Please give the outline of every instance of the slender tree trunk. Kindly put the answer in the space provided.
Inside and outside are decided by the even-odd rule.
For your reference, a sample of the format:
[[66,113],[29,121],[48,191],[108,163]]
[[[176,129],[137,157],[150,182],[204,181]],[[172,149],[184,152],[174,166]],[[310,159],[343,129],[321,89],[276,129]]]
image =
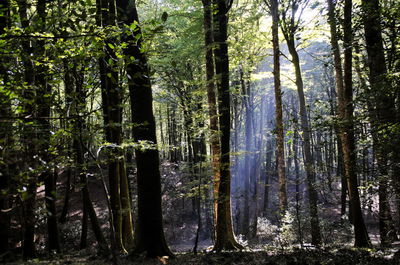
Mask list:
[[344,43],[345,49],[344,53],[345,57],[344,62],[344,85],[343,90],[338,92],[339,117],[342,123],[340,127],[342,144],[344,159],[344,165],[348,186],[353,222],[355,230],[355,247],[370,247],[370,241],[365,225],[362,213],[357,181],[356,166],[356,150],[354,133],[353,114],[353,99],[352,76],[352,4],[352,0],[345,0],[344,15]]
[[276,123],[277,145],[277,158],[278,168],[279,190],[279,203],[280,215],[284,217],[287,206],[286,182],[285,169],[285,161],[284,138],[283,118],[282,107],[282,95],[280,77],[280,59],[279,36],[279,7],[278,0],[270,0],[270,11],[272,15],[272,27],[273,49],[274,71],[273,69],[274,79],[275,96],[276,114]]
[[267,145],[266,152],[266,166],[265,173],[264,190],[264,194],[263,213],[264,217],[266,217],[268,212],[269,202],[269,194],[271,183],[273,169],[272,171],[272,160],[273,152],[272,139],[268,139],[267,142],[266,147]]
[[[35,79],[35,74],[33,64],[31,57],[32,48],[30,42],[26,40],[24,40],[21,45],[25,53],[21,56],[25,66],[24,73],[24,80],[27,86],[27,87],[23,92],[23,103],[24,116],[26,117],[23,128],[22,137],[26,159],[24,165],[24,169],[28,171],[29,167],[34,168],[35,166],[34,156],[36,148],[36,143],[35,139],[36,135],[34,127],[35,120],[32,118],[35,114],[35,105],[34,107],[35,94],[33,87]],[[36,254],[34,239],[36,218],[35,219],[36,196],[37,176],[33,174],[29,174],[27,186],[27,198],[24,202],[23,208],[24,212],[24,216],[23,255],[24,259],[35,258]],[[30,25],[27,13],[28,6],[26,0],[23,0],[18,2],[20,20],[23,29],[27,29]]]
[[[330,26],[331,38],[331,43],[333,54],[335,73],[336,86],[337,94],[342,93],[341,91],[344,91],[343,71],[341,57],[341,53],[338,41],[337,30],[337,23],[335,13],[335,5],[333,0],[327,0],[328,6],[328,21]],[[345,175],[340,175],[341,177],[342,190],[341,191],[341,215],[344,216],[346,212],[347,183]],[[342,141],[340,137],[340,134],[338,126],[336,126],[338,129],[336,130],[339,137],[337,141],[338,151],[338,159],[337,172],[341,173],[343,165],[343,156]]]
[[[199,241],[200,233],[202,229],[201,214],[201,204],[202,190],[201,192],[202,178],[201,165],[199,167],[200,169],[198,173],[198,183],[197,187],[198,197],[199,198],[197,206],[197,227],[195,239],[195,244],[193,250],[193,252],[196,256],[197,252],[198,246]],[[200,163],[201,164],[201,160]]]
[[82,221],[82,230],[80,248],[82,249],[87,247],[87,233],[89,220],[100,250],[102,254],[106,256],[110,253],[108,246],[102,231],[92,202],[89,193],[87,177],[87,168],[84,157],[85,147],[87,144],[87,138],[86,131],[87,129],[85,120],[82,116],[86,111],[86,102],[87,94],[84,88],[84,74],[82,70],[78,70],[77,66],[80,62],[74,62],[75,67],[67,70],[74,76],[69,80],[74,86],[74,90],[70,91],[65,91],[71,93],[70,95],[66,95],[71,99],[71,105],[70,110],[74,117],[72,121],[73,141],[72,145],[76,168],[76,173],[79,177],[82,197],[82,208],[83,212]]
[[[47,233],[48,231],[47,245],[49,251],[60,251],[60,247],[56,207],[56,185],[54,175],[50,167],[49,163],[51,159],[48,153],[49,151],[51,134],[50,133],[50,107],[52,98],[51,95],[51,88],[48,82],[47,74],[48,68],[45,61],[40,61],[41,65],[37,66],[36,81],[37,88],[36,103],[38,110],[38,132],[39,144],[38,149],[41,160],[46,162],[45,169],[41,176],[44,180],[45,188],[45,201],[47,213]],[[46,27],[46,4],[45,0],[39,0],[37,3],[37,13],[39,18],[40,32]],[[39,59],[47,57],[44,46],[45,44],[44,40],[38,40],[34,48]]]
[[252,147],[252,128],[253,124],[249,90],[247,89],[244,78],[244,74],[242,66],[241,67],[239,71],[240,75],[240,80],[245,111],[245,157],[243,174],[244,175],[240,177],[244,180],[244,197],[243,218],[241,232],[244,235],[249,236],[250,228],[250,207],[251,187],[250,189],[251,181],[251,177],[252,169],[250,164],[252,159],[252,153],[251,155]]
[[215,89],[214,70],[214,62],[212,46],[214,42],[213,38],[212,11],[212,0],[202,0],[204,16],[203,21],[205,41],[205,49],[206,71],[206,82],[210,124],[210,141],[212,158],[213,176],[214,218],[213,236],[215,239],[215,229],[217,213],[217,197],[219,186],[220,174],[219,170],[220,166],[220,156],[221,156],[219,136],[218,114]]
[[[287,44],[289,52],[292,58],[292,63],[295,69],[295,81],[298,93],[300,114],[300,120],[301,130],[303,134],[304,163],[307,179],[308,197],[311,228],[312,244],[318,246],[321,244],[321,235],[317,204],[318,196],[315,187],[316,175],[314,166],[311,142],[312,140],[311,127],[309,124],[306,106],[306,101],[304,93],[304,87],[300,64],[300,61],[295,42],[295,34],[298,30],[298,21],[295,16],[299,7],[297,1],[292,1],[288,9],[282,11],[283,20],[282,18],[281,28]],[[291,14],[288,19],[287,16],[290,12]]]
[[[341,215],[343,218],[346,214],[347,204],[347,196],[348,192],[347,183],[347,179],[344,170],[343,151],[342,142],[339,134],[339,138],[337,140],[338,157],[337,168],[337,174],[340,178],[341,182]],[[349,219],[351,223],[352,221],[351,214],[349,210]]]
[[158,108],[158,115],[159,125],[161,145],[162,146],[161,155],[161,160],[162,162],[165,158],[165,153],[163,149],[163,148],[165,145],[164,131],[163,126],[163,118],[162,109],[160,105]]
[[84,201],[88,199],[82,196],[83,207],[82,208],[82,222],[81,231],[80,244],[79,246],[80,250],[86,249],[87,247],[87,242],[88,228],[88,224],[87,203]]
[[298,92],[300,112],[300,118],[301,130],[303,134],[303,141],[304,159],[305,167],[307,178],[307,183],[309,200],[309,209],[311,218],[310,220],[311,224],[312,244],[318,246],[321,244],[321,236],[319,220],[318,214],[317,201],[318,197],[315,188],[315,178],[316,180],[315,172],[311,150],[311,128],[308,121],[305,98],[303,81],[301,72],[299,56],[295,46],[294,33],[291,32],[289,35],[285,34],[286,39],[289,51],[292,57],[292,62],[294,66],[295,70],[297,91]]
[[[74,99],[73,96],[74,90],[73,79],[71,71],[68,66],[68,60],[63,60],[64,72],[64,79],[65,107],[66,119],[67,119],[65,127],[69,129],[73,126],[70,120],[72,116],[73,109],[72,104]],[[67,178],[65,195],[64,196],[64,201],[62,210],[59,219],[59,223],[66,223],[69,209],[69,204],[72,186],[71,187],[71,182],[72,174],[76,174],[74,173],[71,166],[66,171]],[[72,156],[73,143],[68,143],[67,152],[67,156]]]
[[297,121],[298,123],[297,112],[296,110],[293,111],[294,119],[294,123],[293,142],[292,144],[293,148],[293,156],[295,171],[295,188],[296,192],[295,197],[296,205],[295,203],[296,215],[296,220],[298,232],[298,236],[299,242],[302,247],[303,243],[303,232],[301,220],[301,196],[300,191],[301,179],[299,163],[298,158],[298,140],[299,138],[298,133],[298,129]]
[[[102,83],[102,96],[106,141],[111,143],[109,154],[108,168],[109,172],[110,198],[112,210],[115,234],[116,242],[118,250],[123,253],[133,247],[133,230],[131,201],[129,193],[128,182],[126,174],[125,161],[123,151],[120,146],[122,143],[122,110],[123,90],[119,84],[118,66],[114,63],[109,63],[118,61],[113,48],[113,39],[107,39],[105,45],[105,54],[100,63],[100,70]],[[114,1],[106,0],[101,1],[102,15],[101,13],[103,27],[116,25],[116,10]]]
[[[0,77],[3,81],[3,89],[0,93],[0,146],[2,147],[0,150],[0,239],[0,256],[3,256],[9,249],[10,225],[10,205],[9,201],[11,190],[11,184],[10,180],[12,175],[11,166],[13,157],[12,152],[13,141],[12,134],[13,134],[12,123],[10,119],[12,115],[11,108],[11,102],[5,92],[12,88],[5,85],[8,79],[6,62],[6,58],[2,57],[0,61]],[[0,5],[0,36],[2,36],[9,24],[9,0],[4,0]]]

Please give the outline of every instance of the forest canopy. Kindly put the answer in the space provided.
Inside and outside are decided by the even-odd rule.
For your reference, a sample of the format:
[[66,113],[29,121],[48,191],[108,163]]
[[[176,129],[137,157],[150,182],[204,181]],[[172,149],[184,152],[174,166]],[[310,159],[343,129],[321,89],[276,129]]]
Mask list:
[[400,257],[400,2],[396,0],[130,0],[1,0],[0,5],[0,262],[21,262],[27,260],[64,263],[89,264],[91,259],[108,264],[143,263],[146,258],[163,264],[333,264],[396,264]]

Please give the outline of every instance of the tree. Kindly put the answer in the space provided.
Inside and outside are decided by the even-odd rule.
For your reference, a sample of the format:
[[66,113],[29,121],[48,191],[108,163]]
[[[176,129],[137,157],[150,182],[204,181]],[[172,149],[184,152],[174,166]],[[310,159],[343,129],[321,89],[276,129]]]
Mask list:
[[308,120],[304,91],[304,87],[299,56],[296,47],[296,33],[300,30],[301,15],[309,1],[307,0],[289,0],[284,2],[282,6],[283,10],[281,12],[281,29],[286,40],[289,52],[292,58],[291,61],[295,69],[296,80],[295,81],[297,89],[299,101],[301,130],[303,133],[303,147],[305,168],[307,176],[307,183],[309,200],[309,209],[311,218],[310,220],[311,224],[312,244],[317,246],[321,244],[321,236],[317,204],[317,193],[315,189],[315,171],[313,163],[313,157],[311,151],[311,127]]
[[[369,237],[363,219],[358,189],[358,185],[356,169],[356,151],[354,131],[353,102],[352,71],[352,0],[346,0],[344,8],[344,20],[343,24],[344,38],[344,75],[342,79],[342,76],[339,49],[336,36],[336,29],[332,26],[334,22],[331,21],[332,42],[334,51],[334,55],[336,75],[338,100],[338,110],[339,118],[341,123],[339,127],[344,158],[343,159],[348,188],[352,214],[352,220],[355,230],[355,246],[360,247],[366,247],[370,246]],[[330,3],[330,9],[332,9],[332,3]]]
[[[217,200],[220,177],[220,158],[221,154],[220,147],[218,119],[218,112],[216,99],[214,73],[213,43],[214,43],[213,36],[213,27],[212,0],[202,0],[204,16],[203,21],[204,28],[205,50],[206,74],[206,80],[207,94],[209,109],[209,113],[211,137],[210,137],[212,157],[212,165],[214,174],[213,179],[214,203],[214,226],[216,225],[217,211]],[[214,231],[215,233],[215,226]]]
[[[10,222],[10,216],[9,212],[11,206],[9,202],[11,189],[10,188],[10,181],[12,173],[12,148],[13,142],[12,135],[13,133],[11,119],[12,112],[10,99],[6,91],[11,88],[7,85],[8,79],[6,66],[6,61],[3,56],[0,63],[0,77],[2,89],[0,92],[0,156],[1,157],[0,162],[0,238],[2,239],[0,242],[0,255],[2,255],[9,250]],[[9,25],[10,12],[9,7],[9,0],[1,2],[0,7],[0,36],[4,35]]]
[[82,249],[87,248],[87,239],[88,221],[90,220],[91,226],[98,244],[99,249],[104,256],[108,255],[110,251],[100,226],[89,192],[87,177],[88,169],[85,160],[85,149],[88,145],[88,137],[87,126],[84,115],[87,112],[86,109],[87,90],[84,86],[84,80],[85,76],[84,69],[84,63],[78,58],[73,58],[74,66],[70,68],[69,63],[65,63],[65,88],[67,112],[70,114],[71,120],[71,131],[73,132],[72,145],[72,156],[73,156],[76,169],[75,173],[79,178],[81,187],[82,201],[82,227],[80,247]]
[[[33,61],[29,52],[33,48],[29,40],[26,39],[21,42],[22,49],[26,52],[21,56],[24,63],[24,82],[26,83],[26,87],[22,95],[23,101],[23,113],[26,118],[23,124],[22,140],[24,147],[24,155],[26,159],[24,163],[24,169],[28,176],[25,200],[23,202],[23,207],[25,211],[23,226],[24,226],[23,247],[23,255],[24,259],[32,258],[36,257],[36,252],[34,240],[35,232],[35,224],[36,220],[35,215],[36,197],[37,179],[36,172],[33,173],[28,171],[29,168],[35,168],[36,165],[34,157],[36,149],[35,130],[35,122],[34,118],[36,114],[34,105],[35,98],[34,85],[35,75]],[[18,1],[19,17],[21,24],[23,30],[27,30],[30,25],[27,12],[28,6],[26,1]]]
[[[398,121],[393,113],[395,113],[395,104],[396,92],[389,84],[387,77],[387,66],[385,58],[381,25],[381,9],[379,1],[362,0],[362,6],[363,14],[362,16],[364,25],[366,46],[368,59],[370,90],[366,92],[370,95],[370,100],[375,102],[370,109],[371,125],[373,129],[372,133],[379,173],[379,224],[381,240],[381,245],[388,245],[397,237],[392,228],[393,226],[391,218],[390,207],[388,196],[389,167],[390,153],[394,159],[398,152],[395,139],[399,137],[398,130]],[[398,161],[392,161],[393,164]]]
[[286,180],[285,173],[285,163],[284,140],[283,116],[282,109],[282,96],[280,76],[280,60],[279,37],[279,7],[278,0],[271,0],[269,1],[264,1],[269,8],[272,16],[272,27],[273,49],[274,70],[273,71],[274,76],[274,80],[276,112],[276,122],[277,144],[278,149],[277,152],[278,175],[279,181],[279,193],[280,213],[283,217],[287,208]]
[[[36,101],[38,121],[38,133],[39,137],[38,142],[38,151],[41,161],[43,161],[43,169],[40,178],[44,179],[47,216],[48,244],[48,251],[60,251],[60,243],[57,218],[56,205],[56,181],[50,163],[51,158],[49,154],[51,131],[50,125],[51,92],[51,87],[48,78],[48,68],[45,61],[48,55],[46,54],[44,40],[41,39],[36,42],[34,49],[38,59],[36,70],[35,84],[38,88],[36,93]],[[47,14],[46,9],[46,0],[39,0],[37,3],[37,12],[38,18],[36,22],[39,28],[39,32],[45,31]]]
[[[122,131],[122,111],[123,89],[119,83],[119,71],[115,52],[116,38],[107,38],[105,42],[104,55],[99,61],[101,84],[102,103],[105,131],[105,139],[109,144],[108,162],[110,193],[110,199],[113,218],[116,246],[120,252],[125,252],[133,247],[133,230],[131,202],[128,185],[128,180],[126,174],[124,154],[121,145],[123,140]],[[103,27],[116,26],[116,9],[114,1],[101,0],[101,19]]]
[[[334,64],[335,74],[336,96],[339,91],[344,91],[343,74],[343,70],[341,56],[341,52],[339,44],[339,40],[337,26],[337,21],[335,11],[335,2],[332,0],[327,0],[328,10],[328,22],[330,26],[330,30],[331,36],[330,40],[332,48]],[[341,199],[341,215],[344,216],[346,212],[347,185],[347,180],[343,173],[341,177],[341,192],[342,190]],[[338,160],[337,170],[340,174],[342,170],[343,156],[342,142],[341,141],[340,134],[338,126],[334,125],[337,136]],[[338,106],[333,106],[337,110]]]
[[[137,168],[138,210],[138,221],[137,228],[135,232],[135,253],[145,253],[149,257],[154,257],[173,256],[166,243],[163,230],[161,202],[161,189],[159,153],[157,148],[156,129],[155,121],[153,113],[153,102],[149,68],[147,62],[146,56],[142,49],[143,37],[141,30],[135,1],[126,1],[118,0],[117,4],[119,15],[119,20],[124,27],[125,34],[123,36],[123,40],[127,43],[127,47],[123,50],[126,57],[126,70],[128,78],[128,82],[132,119],[134,125],[132,130],[134,141],[139,144],[144,143],[146,148],[136,148],[135,153]],[[132,31],[129,28],[134,27]]]
[[230,165],[230,103],[229,80],[229,63],[227,39],[228,21],[227,14],[232,5],[233,1],[219,0],[215,0],[213,3],[216,9],[214,15],[214,39],[216,46],[214,51],[216,80],[218,95],[219,125],[220,131],[221,156],[220,161],[220,181],[218,189],[217,203],[216,234],[214,249],[216,251],[238,249],[243,247],[235,241],[232,224],[230,189],[231,182]]

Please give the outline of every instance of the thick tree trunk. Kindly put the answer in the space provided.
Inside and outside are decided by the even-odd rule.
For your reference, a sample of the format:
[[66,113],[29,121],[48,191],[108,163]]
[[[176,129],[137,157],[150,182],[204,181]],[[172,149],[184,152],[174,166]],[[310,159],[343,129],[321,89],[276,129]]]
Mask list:
[[214,246],[214,251],[229,250],[243,248],[236,241],[233,231],[231,209],[231,200],[230,196],[231,192],[230,151],[230,131],[231,127],[230,120],[230,103],[229,80],[229,63],[228,54],[227,35],[228,19],[227,14],[230,4],[225,0],[215,0],[214,3],[216,7],[214,14],[215,23],[214,32],[214,40],[217,46],[214,53],[215,58],[216,74],[218,93],[219,113],[220,141],[221,147],[220,170],[220,182],[218,192],[217,214],[216,233],[216,238]]
[[[145,252],[148,257],[152,257],[173,256],[166,243],[163,230],[161,202],[161,183],[159,155],[157,147],[156,131],[155,120],[153,114],[153,101],[149,70],[145,54],[141,51],[142,37],[141,30],[139,24],[134,30],[133,35],[125,36],[128,47],[123,51],[128,58],[134,57],[136,61],[128,60],[126,63],[131,104],[132,121],[135,125],[133,128],[133,135],[135,142],[146,141],[150,146],[144,150],[140,149],[135,150],[137,166],[138,206],[138,222],[135,234],[135,253],[141,253]],[[135,2],[129,4],[124,1],[117,0],[118,11],[120,12],[119,19],[124,25],[128,26],[135,22],[139,22],[136,6]]]
[[[397,236],[395,230],[393,221],[391,215],[391,211],[388,196],[388,186],[389,176],[388,172],[389,168],[388,161],[388,155],[382,147],[381,144],[383,144],[385,140],[380,141],[379,130],[375,128],[371,131],[373,142],[373,153],[374,155],[372,159],[373,164],[377,161],[380,176],[378,180],[379,216],[379,226],[382,246],[388,246],[392,241],[397,240]],[[368,91],[368,86],[365,78],[362,73],[360,65],[360,58],[355,56],[355,68],[363,91]],[[371,99],[367,103],[370,119],[377,127],[374,107]],[[367,171],[372,171],[372,175],[374,179],[376,176],[375,171],[373,169]],[[359,54],[359,47],[355,46],[356,53]],[[396,180],[394,180],[394,187],[396,191]],[[363,64],[367,64],[365,60]],[[393,176],[397,176],[395,172]],[[396,138],[391,140],[396,141]]]
[[[395,115],[395,105],[396,91],[390,85],[387,79],[387,68],[385,58],[382,35],[381,22],[381,9],[378,1],[366,0],[362,0],[363,19],[367,51],[368,55],[369,79],[371,88],[368,92],[370,99],[375,103],[370,110],[371,124],[373,132],[374,148],[378,164],[379,178],[378,176],[379,186],[379,222],[381,241],[382,246],[388,245],[397,237],[395,233],[391,232],[392,226],[390,208],[387,191],[388,187],[389,157],[392,153],[392,159],[396,157],[398,153],[398,139],[400,135],[398,129],[390,131],[384,128],[388,128],[398,126],[398,122]],[[394,164],[399,161],[389,161]]]
[[[9,122],[6,120],[0,122],[0,146],[5,147],[1,149],[0,154],[2,158],[0,160],[0,239],[0,256],[8,251],[9,238],[10,226],[10,207],[9,201],[11,189],[10,191],[10,174],[11,176],[10,167],[11,159],[6,159],[12,154],[7,146],[10,146],[12,139],[9,133],[12,132]],[[10,105],[8,101],[1,92],[0,95],[0,120],[3,117],[10,117],[11,111],[10,113],[11,108],[9,108]]]

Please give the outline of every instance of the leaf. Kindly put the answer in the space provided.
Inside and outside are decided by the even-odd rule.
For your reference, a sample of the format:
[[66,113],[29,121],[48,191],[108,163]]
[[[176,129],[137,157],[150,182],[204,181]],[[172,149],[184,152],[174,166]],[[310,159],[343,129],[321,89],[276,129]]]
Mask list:
[[106,44],[112,49],[115,49],[115,46],[113,44],[109,43]]
[[168,18],[168,13],[167,12],[163,12],[162,17],[161,15],[161,20],[164,22],[166,22]]
[[137,25],[137,22],[136,21],[132,23],[129,25],[130,30],[132,30],[132,31],[136,29]]

